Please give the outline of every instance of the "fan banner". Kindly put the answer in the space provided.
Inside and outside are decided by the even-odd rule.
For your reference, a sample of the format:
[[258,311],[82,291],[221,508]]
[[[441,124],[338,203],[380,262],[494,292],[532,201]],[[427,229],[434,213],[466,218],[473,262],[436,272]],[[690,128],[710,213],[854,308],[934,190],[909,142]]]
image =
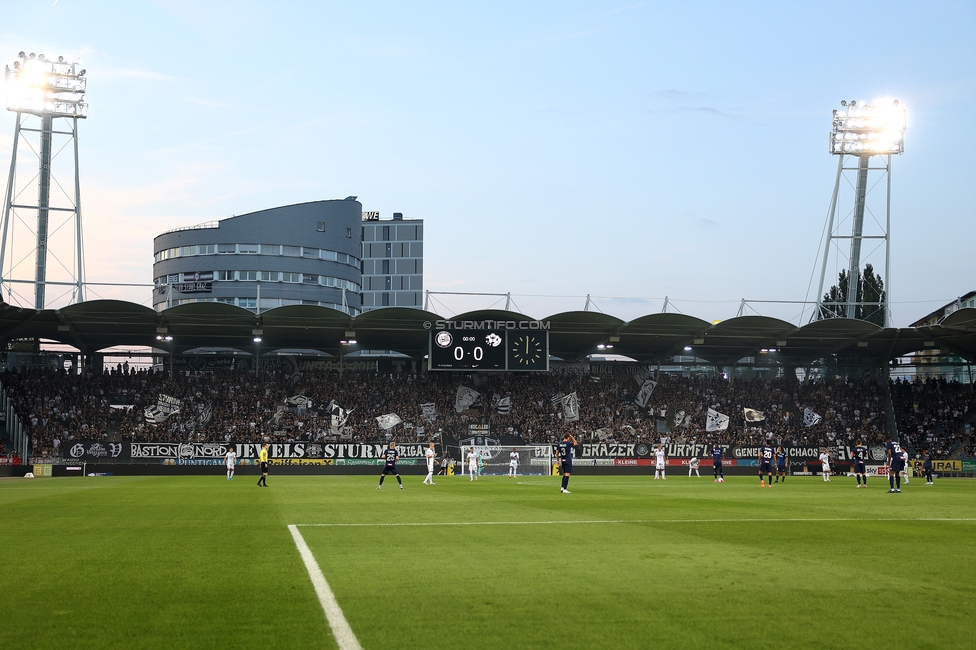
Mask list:
[[420,404],[421,414],[424,419],[431,423],[435,422],[437,417],[436,404],[432,402],[433,403],[428,403]]
[[814,426],[818,424],[822,421],[822,416],[816,413],[810,408],[804,408],[803,421],[805,427],[810,427]]
[[637,396],[635,399],[635,403],[641,407],[646,408],[648,402],[658,382],[647,378],[643,383]]
[[397,415],[392,413],[375,417],[381,429],[389,430],[402,422],[402,419]]
[[711,432],[723,430],[727,430],[729,423],[729,417],[710,408],[707,410],[706,427],[706,431]]
[[474,404],[477,400],[480,394],[472,389],[463,386],[459,386],[457,392],[455,402],[455,409],[457,413],[460,413]]
[[505,397],[500,399],[499,399],[495,407],[496,410],[499,415],[509,415],[511,410],[511,397]]
[[764,421],[766,418],[764,412],[755,409],[743,407],[744,418],[747,423],[755,423]]
[[576,391],[565,396],[561,399],[564,419],[568,422],[575,422],[579,420],[579,403]]

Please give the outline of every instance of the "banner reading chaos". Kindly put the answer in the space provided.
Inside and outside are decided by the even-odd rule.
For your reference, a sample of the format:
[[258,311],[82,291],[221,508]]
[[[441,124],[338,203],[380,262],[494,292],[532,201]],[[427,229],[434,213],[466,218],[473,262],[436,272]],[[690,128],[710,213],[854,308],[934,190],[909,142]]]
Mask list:
[[[77,441],[61,446],[61,458],[88,463],[146,463],[187,464],[222,464],[225,455],[229,449],[234,448],[240,462],[244,463],[257,457],[262,445],[255,443],[236,444],[212,443],[170,443],[166,442],[144,443],[89,441]],[[334,464],[321,461],[378,460],[388,445],[383,443],[277,443],[269,445],[269,458],[273,464]],[[403,460],[423,458],[427,445],[420,443],[397,444],[397,448]]]

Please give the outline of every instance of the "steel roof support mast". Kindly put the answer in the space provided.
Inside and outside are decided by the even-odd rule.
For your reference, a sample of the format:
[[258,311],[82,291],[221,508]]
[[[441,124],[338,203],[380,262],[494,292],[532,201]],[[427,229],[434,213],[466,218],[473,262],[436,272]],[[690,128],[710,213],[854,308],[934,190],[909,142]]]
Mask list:
[[[897,100],[878,100],[872,104],[854,101],[841,101],[842,109],[833,111],[833,126],[830,136],[830,153],[840,157],[828,215],[827,239],[823,254],[816,309],[812,320],[842,316],[867,319],[873,313],[883,308],[881,320],[884,327],[891,327],[890,297],[890,221],[891,155],[903,153],[906,124],[906,111]],[[867,300],[861,267],[863,255],[862,246],[866,240],[878,240],[879,246],[868,252],[868,258],[880,245],[884,245],[884,278],[883,295]],[[837,260],[845,253],[840,246],[845,239],[851,240],[845,265],[846,285],[838,288],[840,294],[828,297],[830,304],[825,304],[824,286],[827,277],[828,261],[832,256]],[[837,220],[837,206],[846,172],[856,172],[856,179],[850,184],[854,193],[850,235],[842,235],[840,231],[846,219]],[[884,199],[884,223],[870,207],[868,199],[872,188],[870,181],[871,172],[880,172],[887,178]],[[849,158],[857,159],[856,167],[844,165]],[[871,167],[872,158],[882,160],[882,166]],[[868,219],[868,234],[864,234],[866,215]]]
[[[81,194],[78,161],[78,120],[88,117],[88,106],[85,95],[87,80],[80,61],[66,62],[64,58],[48,59],[42,54],[20,52],[16,61],[5,69],[6,108],[17,114],[10,167],[2,218],[2,238],[0,242],[0,286],[6,285],[7,299],[15,293],[11,287],[14,282],[30,282],[13,279],[20,262],[12,259],[14,221],[21,220],[19,211],[36,211],[36,229],[34,233],[35,284],[34,309],[45,309],[48,274],[50,216],[52,212],[67,212],[75,223],[71,231],[75,241],[69,252],[75,257],[74,264],[58,263],[70,273],[76,302],[84,301],[84,255],[81,220]],[[61,149],[55,151],[55,136],[67,136],[73,143],[74,191],[73,204],[63,207],[52,204],[52,179],[57,187],[62,187],[52,176],[52,165]],[[21,203],[19,197],[27,188],[18,190],[16,182],[17,162],[21,141],[31,134],[38,136],[37,203],[33,205]],[[54,121],[63,117],[69,126],[69,130],[57,130]],[[33,128],[27,125],[30,117],[39,118],[39,125]]]

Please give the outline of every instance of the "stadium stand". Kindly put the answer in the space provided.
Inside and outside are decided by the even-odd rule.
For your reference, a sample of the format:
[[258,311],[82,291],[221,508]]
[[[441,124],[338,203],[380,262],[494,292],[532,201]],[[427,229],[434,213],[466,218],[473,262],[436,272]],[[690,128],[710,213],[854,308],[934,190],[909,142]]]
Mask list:
[[[633,403],[639,386],[631,375],[584,375],[568,372],[481,375],[308,372],[298,375],[228,371],[201,373],[123,372],[121,368],[109,372],[77,374],[39,369],[6,372],[0,376],[31,439],[34,456],[56,456],[60,446],[71,440],[104,439],[150,442],[207,441],[217,442],[300,441],[342,439],[358,442],[386,440],[386,434],[374,418],[393,412],[412,426],[395,428],[396,437],[425,442],[440,432],[460,437],[471,423],[490,424],[492,432],[503,432],[529,443],[554,441],[568,430],[583,441],[656,442],[664,437],[682,443],[751,445],[766,440],[798,445],[847,445],[859,437],[872,444],[882,441],[885,435],[884,386],[870,381],[727,380],[719,377],[662,375],[645,410]],[[963,422],[972,415],[976,401],[969,385],[933,381],[909,383],[894,381],[889,386],[900,433],[916,454],[927,448],[944,458],[964,441]],[[155,425],[148,422],[144,410],[155,405],[161,394],[181,401],[180,412]],[[579,422],[566,422],[558,397],[576,392],[579,402]],[[729,429],[713,432],[704,430],[708,407],[730,416]],[[481,394],[476,404],[457,413],[454,398],[461,384]],[[333,432],[327,405],[333,401],[351,413],[341,432]],[[745,426],[743,408],[761,410],[767,418],[756,426]],[[437,416],[433,424],[421,417],[420,404],[435,404]],[[807,408],[823,418],[816,426],[806,426],[803,415]],[[493,400],[510,398],[507,410],[492,405]],[[296,396],[308,397],[310,405],[294,405]]]

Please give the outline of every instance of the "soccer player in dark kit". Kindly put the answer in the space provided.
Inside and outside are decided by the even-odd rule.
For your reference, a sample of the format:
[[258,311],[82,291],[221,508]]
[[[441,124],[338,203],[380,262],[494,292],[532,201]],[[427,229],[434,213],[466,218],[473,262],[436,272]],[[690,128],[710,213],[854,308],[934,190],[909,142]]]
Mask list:
[[561,493],[570,494],[568,487],[569,480],[572,470],[573,448],[578,444],[576,440],[570,433],[565,433],[562,441],[556,445],[556,451],[560,462],[562,474]]
[[713,463],[713,468],[714,482],[724,482],[724,475],[722,459],[723,451],[722,446],[715,444],[712,449]]
[[401,489],[403,489],[403,484],[396,465],[399,455],[394,442],[390,442],[388,449],[384,450],[383,455],[385,462],[381,475],[377,489],[381,489],[385,478],[387,474],[392,473],[395,475]]
[[788,455],[782,446],[778,446],[776,453],[776,482],[780,482],[780,477],[785,484],[786,473],[787,475],[788,459]]
[[758,455],[759,469],[759,474],[761,482],[761,487],[767,486],[763,478],[764,473],[766,474],[769,480],[769,487],[772,487],[772,462],[774,451],[772,447],[765,443],[764,445],[760,450]]
[[891,436],[887,437],[886,447],[888,466],[888,473],[890,488],[888,493],[901,493],[901,473],[903,470],[904,464],[901,447],[899,443],[892,440]]
[[865,462],[867,458],[868,449],[864,445],[862,439],[856,440],[856,446],[853,452],[853,457],[854,463],[853,470],[856,476],[857,484],[857,488],[866,487],[867,478]]

